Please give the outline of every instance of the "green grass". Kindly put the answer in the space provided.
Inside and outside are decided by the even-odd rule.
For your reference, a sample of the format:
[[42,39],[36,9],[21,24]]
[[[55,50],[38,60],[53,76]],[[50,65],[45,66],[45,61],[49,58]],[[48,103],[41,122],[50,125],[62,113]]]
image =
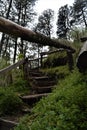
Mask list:
[[44,98],[34,107],[31,115],[28,115],[21,119],[20,123],[17,128],[14,129],[17,130],[87,130],[87,75],[80,74],[76,69],[73,73],[68,76],[65,80],[61,80],[59,84],[58,82],[57,88],[52,92],[54,93],[50,94],[47,98]]
[[46,68],[41,70],[44,74],[50,76],[48,77],[52,77],[58,80],[61,79],[62,79],[69,75],[70,73],[69,68],[66,64],[65,66],[61,66],[52,68],[47,68],[46,70]]
[[46,68],[50,68],[58,66],[65,65],[67,64],[67,54],[65,50],[64,52],[62,51],[58,52],[57,52],[53,54],[48,55],[48,56],[43,62],[43,67]]
[[27,81],[22,78],[18,77],[20,78],[16,79],[16,81],[12,83],[9,87],[11,89],[16,93],[20,94],[21,95],[29,94],[30,92],[30,86]]

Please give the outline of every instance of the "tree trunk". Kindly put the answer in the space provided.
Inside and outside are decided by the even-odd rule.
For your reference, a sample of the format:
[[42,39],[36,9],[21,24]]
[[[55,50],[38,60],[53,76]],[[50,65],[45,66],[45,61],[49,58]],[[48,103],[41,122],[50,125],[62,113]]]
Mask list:
[[[2,49],[4,42],[5,34],[3,32],[1,41],[0,46],[0,56],[1,54]],[[10,0],[9,6],[6,14],[6,19],[10,18],[9,17],[10,11],[12,4],[12,0]]]
[[3,56],[2,54],[3,58],[6,54],[7,49],[9,40],[9,36],[6,37],[6,42],[5,47],[3,52]]
[[9,6],[7,11],[6,18],[7,19],[8,19],[10,12],[10,11],[12,4],[12,0],[10,0]]
[[13,62],[14,64],[16,60],[17,50],[17,37],[15,40],[15,44],[14,53]]
[[85,17],[83,9],[82,10],[82,14],[84,23],[86,28],[87,28],[87,26],[86,17]]
[[20,49],[20,54],[22,54],[24,58],[24,55],[23,49],[24,51],[23,46],[23,40],[21,38]]
[[75,52],[75,48],[74,50],[71,46],[66,45],[58,40],[58,41],[51,39],[50,38],[43,35],[42,34],[31,31],[26,28],[23,27],[17,24],[10,21],[11,20],[7,20],[4,18],[0,17],[0,30],[1,32],[9,34],[15,36],[17,39],[17,37],[21,37],[22,40],[26,40],[31,42],[38,43],[44,45],[55,46],[53,47],[59,48],[63,48],[68,50],[72,52],[72,53]]

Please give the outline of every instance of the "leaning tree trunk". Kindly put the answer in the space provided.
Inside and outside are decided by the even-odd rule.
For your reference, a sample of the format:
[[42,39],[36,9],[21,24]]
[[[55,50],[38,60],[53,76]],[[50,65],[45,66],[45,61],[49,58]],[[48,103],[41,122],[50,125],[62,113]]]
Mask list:
[[58,48],[63,48],[68,50],[72,52],[72,53],[75,52],[75,49],[74,49],[70,46],[64,44],[58,40],[58,41],[51,39],[50,38],[43,35],[42,34],[31,31],[30,30],[19,25],[15,23],[11,22],[11,21],[4,18],[0,17],[0,31],[5,33],[8,34],[12,35],[16,37],[21,37],[21,39],[36,43],[40,43],[39,44],[52,46]]

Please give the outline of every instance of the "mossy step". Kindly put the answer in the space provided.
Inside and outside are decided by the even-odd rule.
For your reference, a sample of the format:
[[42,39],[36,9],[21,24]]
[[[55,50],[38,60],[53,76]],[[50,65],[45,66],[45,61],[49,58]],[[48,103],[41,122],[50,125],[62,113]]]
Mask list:
[[47,86],[43,87],[37,87],[33,89],[36,90],[37,93],[47,93],[51,92],[54,87],[55,86]]
[[49,86],[53,86],[57,83],[55,81],[51,80],[45,80],[43,81],[39,80],[37,81],[33,81],[32,86],[33,84],[32,88],[37,87],[35,86],[42,87]]
[[0,130],[13,130],[15,126],[16,126],[18,125],[19,124],[13,121],[8,120],[0,118]]
[[31,72],[33,71],[29,72],[30,77],[39,77],[43,75],[42,72]]
[[35,103],[41,99],[42,97],[47,96],[48,96],[48,93],[45,93],[41,94],[36,94],[23,96],[21,98],[24,102],[29,104],[30,105],[34,104]]
[[42,76],[38,77],[34,77],[34,80],[41,81],[45,80],[49,80],[51,79],[47,76]]

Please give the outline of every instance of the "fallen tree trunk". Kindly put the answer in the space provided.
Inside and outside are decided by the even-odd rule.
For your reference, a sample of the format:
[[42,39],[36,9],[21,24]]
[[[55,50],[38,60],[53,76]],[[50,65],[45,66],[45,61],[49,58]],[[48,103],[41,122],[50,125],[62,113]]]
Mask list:
[[68,50],[72,52],[72,53],[75,52],[75,49],[74,49],[70,46],[64,44],[59,41],[56,41],[45,36],[39,33],[31,31],[30,30],[19,25],[11,21],[4,18],[0,17],[0,32],[1,32],[12,35],[16,37],[21,37],[22,40],[26,40],[30,42],[38,43],[44,45],[52,46],[58,48],[63,48]]
[[87,40],[86,38],[85,43],[83,40],[84,43],[79,54],[77,61],[77,67],[78,67],[80,72],[86,72],[87,70]]

